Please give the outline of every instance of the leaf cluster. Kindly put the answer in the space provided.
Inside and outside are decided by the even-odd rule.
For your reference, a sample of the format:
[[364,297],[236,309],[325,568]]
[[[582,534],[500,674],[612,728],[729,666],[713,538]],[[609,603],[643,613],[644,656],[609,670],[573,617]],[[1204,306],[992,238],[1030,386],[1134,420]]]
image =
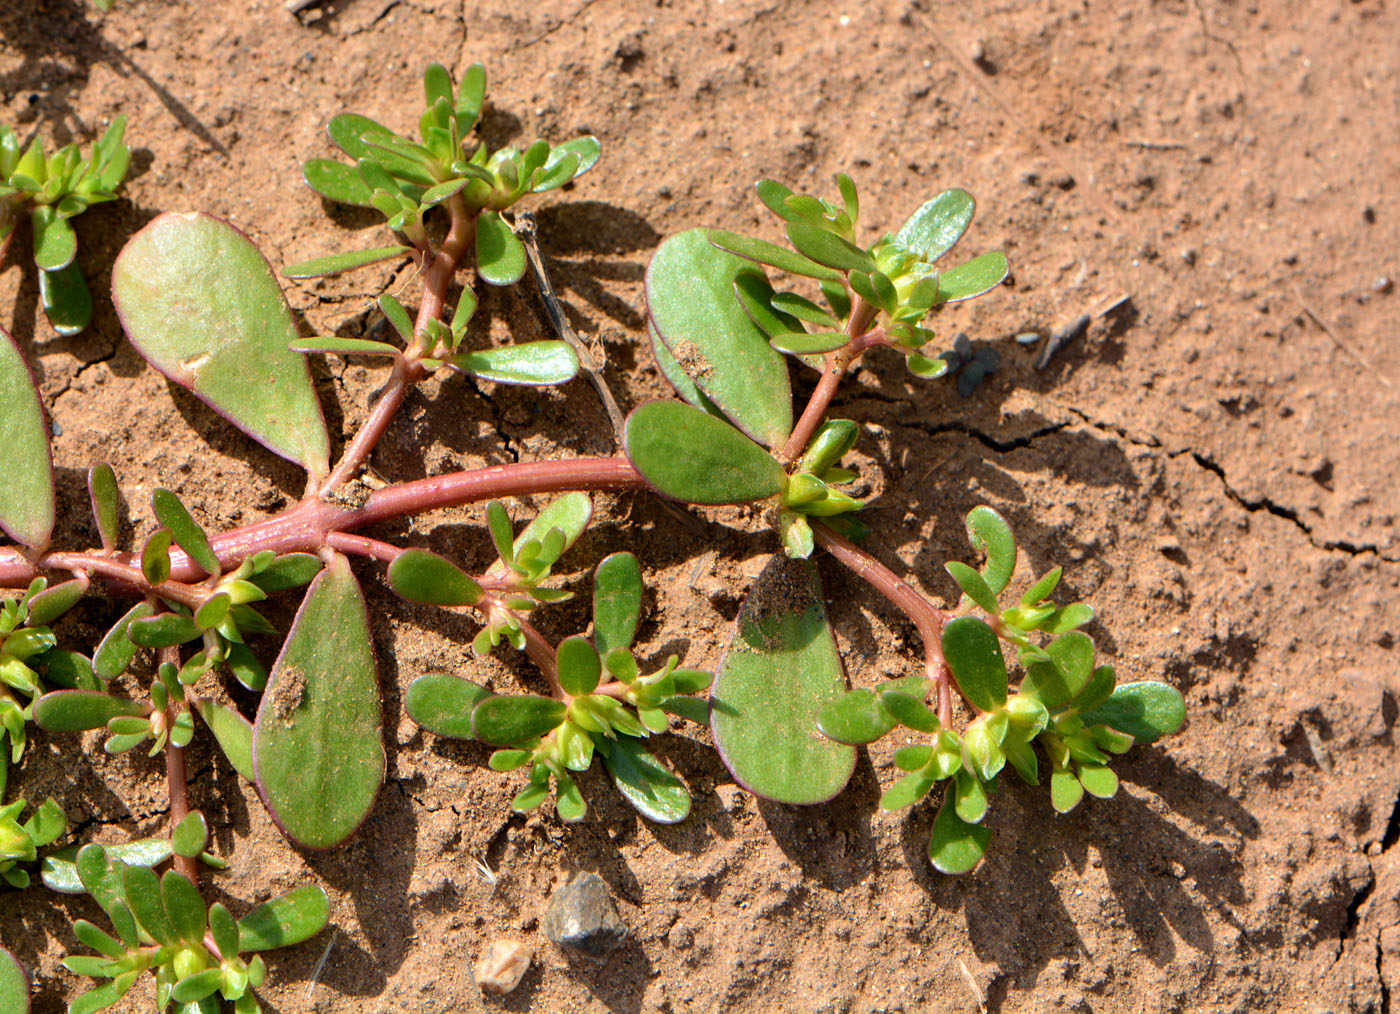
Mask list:
[[0,124],[0,241],[8,237],[22,215],[28,212],[33,230],[33,256],[40,273],[41,299],[51,324],[62,335],[78,334],[91,321],[92,301],[81,271],[76,265],[77,237],[69,221],[92,205],[113,200],[129,166],[130,150],[123,142],[126,116],[118,116],[85,156],[77,144],[70,144],[46,155],[42,137],[38,135],[24,148],[12,128]]

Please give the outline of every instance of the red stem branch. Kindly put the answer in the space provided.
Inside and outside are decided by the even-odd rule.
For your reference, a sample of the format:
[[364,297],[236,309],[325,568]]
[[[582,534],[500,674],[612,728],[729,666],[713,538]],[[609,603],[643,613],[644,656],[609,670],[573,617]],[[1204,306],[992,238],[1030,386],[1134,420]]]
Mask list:
[[823,419],[843,378],[854,363],[859,360],[867,345],[860,341],[877,313],[877,309],[858,296],[845,330],[849,340],[847,345],[826,356],[823,376],[778,456],[781,463],[790,464],[803,452]]
[[[167,740],[165,751],[169,803],[169,822],[171,833],[190,814],[185,749]],[[173,858],[174,869],[198,887],[198,863],[196,857],[187,857],[175,854]],[[160,662],[180,666],[180,655],[178,646],[160,649]],[[171,699],[165,711],[166,730],[173,730],[175,718],[180,708],[178,703]]]

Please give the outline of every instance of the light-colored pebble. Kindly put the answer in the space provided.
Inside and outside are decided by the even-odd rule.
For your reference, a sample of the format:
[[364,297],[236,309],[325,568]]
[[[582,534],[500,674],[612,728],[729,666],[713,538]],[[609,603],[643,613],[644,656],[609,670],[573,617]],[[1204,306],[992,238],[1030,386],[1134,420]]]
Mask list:
[[518,986],[530,966],[533,956],[532,948],[522,942],[506,939],[492,941],[477,963],[474,972],[477,984],[485,992],[497,995],[507,995]]

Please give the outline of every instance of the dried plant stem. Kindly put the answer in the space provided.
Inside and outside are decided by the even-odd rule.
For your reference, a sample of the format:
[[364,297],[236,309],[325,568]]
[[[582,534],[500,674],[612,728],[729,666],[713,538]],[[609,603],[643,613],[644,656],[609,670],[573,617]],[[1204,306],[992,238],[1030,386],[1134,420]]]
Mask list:
[[952,721],[951,673],[944,658],[941,645],[942,629],[950,617],[872,556],[821,523],[813,523],[812,528],[816,542],[908,616],[914,623],[924,645],[927,676],[936,681],[938,692],[937,712],[940,722],[949,727]]

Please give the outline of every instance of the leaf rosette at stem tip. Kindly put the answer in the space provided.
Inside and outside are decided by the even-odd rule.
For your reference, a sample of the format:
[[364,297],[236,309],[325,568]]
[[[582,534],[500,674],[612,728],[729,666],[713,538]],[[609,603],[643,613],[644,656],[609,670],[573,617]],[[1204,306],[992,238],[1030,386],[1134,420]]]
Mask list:
[[511,285],[522,277],[528,264],[524,245],[500,213],[527,196],[562,188],[592,168],[602,152],[597,138],[587,135],[555,145],[538,139],[523,150],[508,147],[493,151],[474,137],[485,103],[486,74],[482,64],[469,66],[456,89],[446,68],[434,62],[424,73],[425,108],[419,120],[417,142],[361,114],[343,113],[333,118],[326,129],[332,143],[352,160],[352,164],[321,158],[310,160],[303,166],[303,179],[310,188],[330,201],[376,209],[386,217],[388,226],[412,244],[326,256],[284,268],[286,277],[303,278],[332,274],[431,248],[424,218],[435,206],[446,205],[471,228],[478,273],[487,284]]

